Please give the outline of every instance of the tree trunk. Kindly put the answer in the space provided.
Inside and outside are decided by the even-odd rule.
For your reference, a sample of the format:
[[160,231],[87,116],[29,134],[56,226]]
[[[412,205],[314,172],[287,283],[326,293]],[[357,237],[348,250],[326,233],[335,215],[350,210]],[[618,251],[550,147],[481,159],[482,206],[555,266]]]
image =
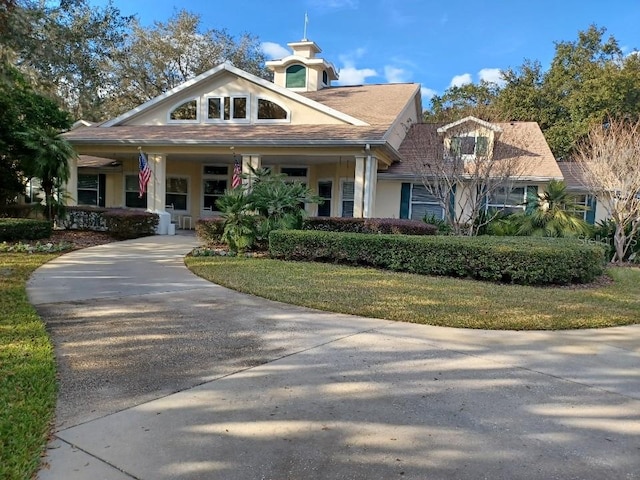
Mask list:
[[622,263],[624,260],[624,254],[625,256],[627,238],[625,234],[625,229],[620,223],[616,223],[616,229],[614,235],[614,242],[615,254],[612,262]]

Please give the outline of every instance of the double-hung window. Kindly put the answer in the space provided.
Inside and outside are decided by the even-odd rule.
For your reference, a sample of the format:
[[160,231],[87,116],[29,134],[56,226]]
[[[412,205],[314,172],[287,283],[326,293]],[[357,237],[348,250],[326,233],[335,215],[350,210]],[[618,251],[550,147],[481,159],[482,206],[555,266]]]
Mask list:
[[223,196],[225,191],[228,187],[229,183],[229,167],[225,165],[205,165],[203,172],[203,210],[217,211],[216,201]]
[[331,215],[333,182],[330,180],[322,180],[318,182],[318,195],[323,201],[323,203],[318,205],[318,211],[317,216],[322,217],[330,217]]
[[78,205],[95,206],[104,206],[104,175],[96,174],[78,174],[77,193],[77,201]]
[[354,217],[354,198],[355,186],[354,181],[348,180],[343,180],[341,184],[341,217]]
[[515,213],[523,211],[525,208],[526,196],[526,186],[509,188],[505,187],[499,187],[487,196],[487,210],[500,210],[506,213]]
[[410,213],[410,218],[414,220],[423,220],[424,218],[433,216],[438,219],[444,219],[444,210],[436,197],[429,193],[428,189],[423,184],[412,184],[411,192]]
[[183,211],[188,211],[188,179],[184,177],[166,177],[166,185],[165,204],[172,206],[174,210]]
[[147,193],[145,192],[141,199],[139,196],[139,177],[136,173],[136,175],[125,175],[125,206],[131,208],[147,208]]

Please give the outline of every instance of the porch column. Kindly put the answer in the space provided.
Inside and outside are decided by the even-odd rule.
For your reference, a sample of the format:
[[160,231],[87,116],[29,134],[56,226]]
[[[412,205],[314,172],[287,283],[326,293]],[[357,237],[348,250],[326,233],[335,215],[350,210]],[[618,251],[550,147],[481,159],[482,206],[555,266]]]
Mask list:
[[248,176],[243,181],[244,185],[251,188],[252,182],[252,178],[251,169],[255,170],[261,168],[261,156],[256,154],[242,154],[242,173]]
[[372,218],[374,215],[375,201],[375,197],[377,185],[377,175],[378,161],[376,157],[371,155],[366,158],[365,163],[364,185],[363,190],[363,218]]
[[78,157],[75,157],[69,160],[69,178],[66,183],[64,187],[65,191],[68,195],[66,202],[66,206],[77,206],[77,198],[78,176]]
[[367,157],[363,156],[356,156],[354,184],[354,207],[353,214],[354,218],[362,218],[364,213],[364,203],[365,169],[365,162]]
[[157,234],[162,235],[167,235],[171,221],[171,215],[165,210],[166,192],[166,155],[160,154],[148,154],[147,157],[152,174],[147,187],[147,211],[155,213],[159,215],[159,221],[157,229]]

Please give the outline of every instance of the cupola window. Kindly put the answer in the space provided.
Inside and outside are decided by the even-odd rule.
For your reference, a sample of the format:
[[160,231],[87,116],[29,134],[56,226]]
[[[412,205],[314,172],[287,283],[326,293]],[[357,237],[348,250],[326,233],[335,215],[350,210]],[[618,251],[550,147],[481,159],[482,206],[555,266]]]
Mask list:
[[292,65],[286,69],[286,88],[306,88],[306,68],[302,65]]

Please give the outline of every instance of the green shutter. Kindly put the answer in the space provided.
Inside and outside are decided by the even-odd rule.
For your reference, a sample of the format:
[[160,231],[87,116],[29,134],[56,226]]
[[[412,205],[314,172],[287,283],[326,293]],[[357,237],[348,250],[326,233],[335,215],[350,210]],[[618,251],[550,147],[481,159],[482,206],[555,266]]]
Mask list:
[[476,140],[475,154],[478,155],[482,156],[487,155],[488,151],[488,137],[483,136],[479,136]]
[[449,198],[450,219],[448,219],[452,221],[455,220],[456,216],[456,185],[453,185],[453,187],[450,193]]
[[595,197],[591,195],[587,195],[587,205],[588,209],[586,215],[586,219],[587,223],[591,224],[595,224],[595,219],[597,202]]
[[526,197],[525,211],[528,215],[532,213],[538,208],[538,185],[530,185],[526,187]]
[[408,219],[409,217],[410,198],[411,192],[411,183],[402,183],[401,190],[400,219]]
[[98,206],[101,207],[105,207],[106,203],[105,201],[106,187],[106,175],[104,174],[99,174],[98,177]]

